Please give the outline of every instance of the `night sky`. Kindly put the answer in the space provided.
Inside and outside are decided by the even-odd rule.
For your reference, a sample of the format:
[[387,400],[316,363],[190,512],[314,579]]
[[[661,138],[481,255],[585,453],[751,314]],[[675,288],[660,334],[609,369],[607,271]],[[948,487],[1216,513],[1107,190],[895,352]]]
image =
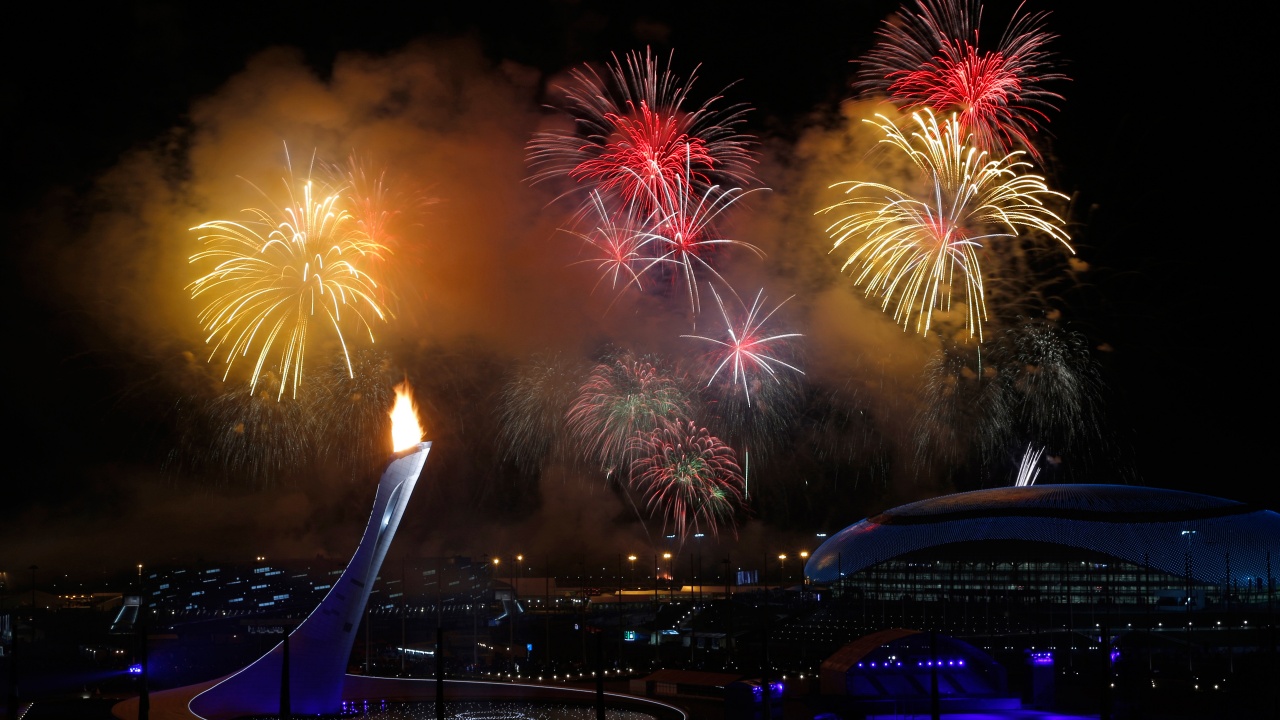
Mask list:
[[[425,209],[412,293],[385,344],[407,376],[449,378],[430,391],[428,435],[437,445],[401,530],[401,551],[423,553],[579,552],[580,535],[598,536],[600,550],[645,551],[649,541],[615,494],[574,468],[546,468],[532,478],[501,466],[492,407],[504,373],[539,351],[592,354],[611,342],[675,356],[688,329],[641,301],[613,308],[589,267],[571,266],[578,250],[549,189],[527,183],[522,146],[546,118],[547,86],[575,67],[650,46],[685,78],[696,65],[695,103],[715,93],[752,108],[742,129],[761,141],[760,194],[731,220],[731,231],[765,249],[766,259],[733,263],[725,273],[778,301],[795,294],[779,317],[805,336],[807,381],[820,388],[858,386],[884,437],[900,435],[920,406],[911,396],[930,350],[929,341],[895,327],[831,263],[813,188],[847,178],[823,169],[821,147],[838,139],[839,107],[854,97],[849,83],[879,24],[898,4],[878,1],[753,9],[741,4],[530,2],[510,10],[483,3],[419,3],[414,9],[305,3],[101,3],[85,9],[34,8],[5,45],[5,158],[10,170],[3,206],[9,253],[9,462],[0,509],[0,571],[39,565],[58,575],[93,578],[144,563],[349,553],[371,498],[371,478],[281,477],[219,483],[174,460],[181,433],[173,420],[188,394],[181,368],[204,359],[183,272],[195,239],[186,228],[242,209],[245,177],[279,177],[285,143],[295,155],[367,153],[438,201]],[[1088,274],[1060,298],[1069,327],[1085,336],[1103,374],[1107,441],[1073,481],[1124,482],[1208,493],[1280,509],[1280,493],[1263,473],[1271,325],[1258,291],[1270,226],[1257,154],[1259,119],[1243,77],[1255,48],[1232,40],[1225,18],[1042,0],[1027,9],[1051,11],[1046,26],[1068,81],[1053,88],[1065,97],[1046,125],[1044,175],[1072,200],[1068,227]],[[739,532],[744,552],[797,545],[889,506],[954,490],[1009,483],[1006,469],[919,478],[903,469],[906,441],[887,439],[893,470],[762,462],[761,481],[783,485]],[[1010,3],[986,4],[992,40],[1012,11]],[[359,115],[351,108],[380,91],[386,102]]]

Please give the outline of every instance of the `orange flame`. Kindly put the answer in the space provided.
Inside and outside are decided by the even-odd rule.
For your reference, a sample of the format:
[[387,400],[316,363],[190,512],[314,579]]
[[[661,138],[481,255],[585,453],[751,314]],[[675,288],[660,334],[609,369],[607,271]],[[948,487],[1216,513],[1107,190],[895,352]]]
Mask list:
[[411,447],[421,441],[424,431],[418,419],[416,407],[412,401],[411,390],[407,380],[395,387],[396,399],[390,414],[392,422],[392,433],[393,451],[397,452]]

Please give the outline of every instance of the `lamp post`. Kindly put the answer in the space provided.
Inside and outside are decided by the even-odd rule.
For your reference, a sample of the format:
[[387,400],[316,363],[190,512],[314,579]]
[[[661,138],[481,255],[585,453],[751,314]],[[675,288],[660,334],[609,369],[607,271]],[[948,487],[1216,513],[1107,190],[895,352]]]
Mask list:
[[[674,571],[674,567],[671,563],[672,554],[669,552],[664,552],[662,558],[668,562],[669,572],[673,577]],[[668,582],[669,598],[671,602],[674,602],[674,590],[672,584],[672,577],[668,577]]]
[[779,585],[785,586],[786,582],[785,567],[785,561],[788,556],[784,553],[778,554],[779,566]]
[[515,582],[516,571],[522,579],[523,571],[523,555],[518,553],[515,557],[518,568],[513,568],[511,572],[512,588],[512,605],[513,613],[510,619],[510,629],[511,643],[514,647],[514,634],[515,624],[517,616],[516,611],[521,610],[518,602],[519,594]]
[[810,553],[806,550],[801,550],[799,553],[802,571],[802,579],[803,591],[807,596],[808,580],[807,575],[803,575],[805,565],[807,564],[807,559]]

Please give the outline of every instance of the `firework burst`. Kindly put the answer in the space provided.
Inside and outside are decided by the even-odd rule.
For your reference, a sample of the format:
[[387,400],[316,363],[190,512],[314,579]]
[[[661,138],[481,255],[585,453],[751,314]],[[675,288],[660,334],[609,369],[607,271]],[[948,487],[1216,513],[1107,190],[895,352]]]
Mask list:
[[567,455],[567,439],[563,430],[566,413],[573,402],[582,383],[582,368],[557,353],[540,353],[519,368],[502,389],[500,401],[501,430],[500,435],[506,457],[515,462],[524,472],[536,472],[548,457]]
[[976,351],[972,346],[945,342],[926,368],[923,382],[922,403],[913,418],[916,468],[920,473],[934,466],[940,469],[974,467],[982,472],[1005,461],[1004,453],[1006,433],[1016,425],[1017,408],[995,365],[976,362]]
[[638,434],[629,442],[635,457],[631,467],[631,486],[641,491],[650,515],[663,517],[664,533],[672,529],[682,542],[692,534],[705,531],[717,536],[722,527],[735,528],[737,515],[743,508],[743,478],[733,450],[705,429],[687,420],[665,420],[651,432]]
[[283,379],[268,371],[255,384],[260,389],[250,392],[248,383],[232,383],[212,396],[186,396],[175,404],[175,418],[179,432],[176,445],[170,453],[169,464],[182,471],[209,476],[222,485],[268,486],[287,485],[309,474],[315,467],[317,444],[324,431],[317,412],[318,400],[310,385],[289,398],[281,399],[275,386],[283,384]]
[[597,365],[579,389],[577,396],[566,414],[566,427],[585,457],[610,475],[617,470],[625,470],[630,458],[629,440],[636,434],[651,432],[666,420],[690,416],[692,408],[689,398],[676,380],[663,372],[653,362],[625,353],[609,361]]
[[982,274],[978,254],[984,242],[1016,236],[1020,230],[1044,233],[1071,249],[1062,219],[1046,206],[1046,201],[1067,197],[1048,189],[1040,176],[1025,172],[1030,166],[1017,151],[995,160],[967,143],[967,136],[954,116],[940,126],[931,112],[912,114],[919,130],[908,137],[889,119],[877,116],[887,144],[906,153],[919,171],[927,189],[925,200],[898,188],[874,182],[842,182],[831,187],[847,186],[848,199],[823,209],[823,213],[847,208],[852,211],[827,228],[834,241],[833,250],[852,240],[859,243],[841,268],[856,267],[856,283],[865,286],[867,296],[880,295],[885,312],[892,306],[894,319],[908,329],[914,317],[917,332],[928,332],[935,310],[951,310],[953,288],[961,286],[965,305],[965,328],[981,340],[982,323],[986,316]]
[[726,326],[724,340],[698,335],[682,335],[681,337],[702,340],[720,346],[721,350],[715,353],[714,367],[706,385],[712,387],[722,372],[732,376],[731,385],[741,388],[748,408],[751,404],[751,388],[756,386],[758,394],[762,384],[769,382],[780,383],[779,370],[786,368],[802,375],[803,371],[781,358],[791,354],[790,341],[803,335],[799,333],[766,334],[764,327],[778,310],[791,298],[785,300],[767,313],[763,313],[764,290],[759,291],[739,325],[732,320],[721,296],[711,287]]
[[[916,419],[918,460],[940,460],[957,467],[973,454],[977,459],[975,466],[994,470],[1016,464],[1030,443],[1041,449],[1041,456],[1050,459],[1054,472],[1088,472],[1092,465],[1092,454],[1097,447],[1116,444],[1103,409],[1104,384],[1100,367],[1082,334],[1065,329],[1051,319],[1024,319],[994,336],[978,360],[977,349],[953,344],[943,348],[928,370],[924,391],[925,406]],[[1073,460],[1069,469],[1064,463],[1064,457]]]
[[331,466],[343,469],[351,479],[368,477],[384,465],[391,450],[388,442],[391,432],[390,409],[394,406],[396,376],[392,369],[392,358],[385,350],[359,349],[351,352],[349,358],[335,356],[320,370],[317,394],[319,422],[324,426],[324,446],[321,450]]
[[1043,86],[1066,78],[1053,70],[1056,56],[1046,48],[1055,36],[1043,31],[1048,12],[1023,14],[1016,10],[995,49],[983,50],[979,41],[982,7],[975,0],[917,0],[915,12],[901,10],[878,31],[879,41],[863,60],[854,87],[862,91],[884,94],[906,109],[930,109],[938,113],[956,112],[962,126],[973,133],[980,147],[1000,153],[1021,147],[1038,156],[1031,139],[1062,97]]
[[[1054,455],[1074,453],[1093,441],[1101,440],[1106,422],[1102,411],[1104,388],[1100,367],[1090,351],[1087,339],[1080,333],[1071,331],[1048,319],[1025,319],[1005,331],[989,356],[991,362],[999,367],[1009,393],[1016,399],[1017,416],[1013,427],[1025,428],[1029,435],[1051,445]],[[1006,444],[1013,445],[1018,438],[1009,438]]]
[[565,112],[574,123],[571,129],[535,133],[527,148],[533,183],[561,177],[626,202],[644,203],[664,195],[688,165],[700,189],[722,181],[743,186],[751,183],[754,164],[753,139],[736,131],[748,110],[743,104],[716,110],[719,95],[688,111],[688,92],[696,78],[697,67],[686,82],[681,82],[670,70],[670,56],[664,68],[648,49],[642,54],[634,52],[614,61],[603,75],[592,68],[578,68],[570,72],[570,81],[562,88]]
[[665,275],[674,283],[682,280],[687,289],[692,313],[696,316],[700,311],[699,275],[705,271],[721,283],[727,285],[713,264],[714,257],[721,249],[738,246],[763,258],[763,250],[749,243],[719,236],[716,224],[722,214],[752,191],[735,188],[711,187],[696,195],[692,177],[688,172],[680,176],[666,195],[655,199],[654,204],[660,209],[652,230],[644,234],[655,256],[650,266],[654,272]]
[[591,191],[588,203],[589,214],[595,220],[589,231],[565,230],[585,241],[593,256],[579,262],[595,265],[602,275],[593,290],[608,279],[611,289],[617,290],[632,286],[639,290],[643,289],[641,277],[654,261],[646,252],[652,237],[640,230],[644,222],[635,216],[633,204],[628,204],[625,210],[617,212],[610,209],[604,196],[599,191]]
[[790,361],[795,354],[794,339],[803,336],[798,333],[767,334],[764,329],[774,315],[790,298],[764,314],[764,290],[759,290],[749,309],[743,304],[745,314],[739,323],[733,320],[721,296],[712,288],[726,327],[723,339],[694,335],[681,335],[719,345],[720,349],[709,354],[706,360],[710,373],[704,389],[712,393],[716,424],[726,438],[742,451],[745,472],[744,493],[749,496],[750,463],[753,451],[759,456],[767,455],[772,446],[781,438],[788,422],[797,412],[801,395],[800,387],[793,376],[781,372],[787,369],[799,375],[805,374]]
[[303,376],[304,360],[313,321],[319,318],[322,327],[332,330],[348,361],[348,374],[352,374],[344,325],[352,325],[366,332],[372,342],[372,324],[388,316],[373,269],[388,248],[371,237],[345,205],[344,187],[327,188],[309,177],[301,181],[285,178],[286,206],[272,211],[250,208],[246,222],[215,220],[192,228],[205,248],[190,257],[191,264],[213,267],[188,286],[193,299],[205,303],[197,316],[211,345],[210,360],[220,357],[228,375],[237,357],[256,355],[249,388],[253,392],[269,357],[279,347],[280,397],[291,384],[295,394]]

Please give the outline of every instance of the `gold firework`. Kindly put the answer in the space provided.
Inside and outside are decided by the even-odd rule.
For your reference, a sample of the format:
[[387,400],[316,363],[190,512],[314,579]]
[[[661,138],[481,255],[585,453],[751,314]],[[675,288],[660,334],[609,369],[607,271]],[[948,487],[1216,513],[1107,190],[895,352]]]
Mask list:
[[831,188],[845,186],[849,198],[819,211],[851,210],[827,229],[834,241],[833,250],[848,242],[858,243],[841,268],[855,267],[855,282],[870,296],[879,296],[886,313],[892,305],[894,319],[908,329],[914,317],[917,332],[928,332],[934,310],[951,310],[953,289],[962,286],[966,310],[965,327],[981,340],[986,311],[979,253],[991,240],[1016,236],[1020,230],[1043,232],[1072,250],[1061,218],[1046,206],[1046,201],[1067,196],[1048,189],[1042,177],[1026,171],[1031,167],[1020,150],[995,159],[973,145],[954,115],[941,126],[930,111],[912,114],[918,130],[908,137],[892,121],[879,114],[874,122],[886,134],[882,141],[906,153],[920,173],[924,190],[918,195],[880,183],[856,181],[836,183]]
[[190,257],[191,264],[214,267],[188,286],[193,299],[205,301],[198,317],[211,349],[210,360],[220,357],[226,365],[224,380],[236,358],[256,355],[250,386],[251,392],[274,348],[279,348],[280,397],[291,381],[295,395],[303,374],[304,358],[311,322],[317,318],[335,333],[351,373],[345,326],[359,327],[373,340],[372,322],[386,320],[388,313],[372,270],[388,249],[374,239],[351,211],[347,210],[346,186],[325,189],[310,178],[297,184],[302,196],[295,193],[295,180],[284,178],[288,204],[274,213],[256,208],[245,209],[246,221],[214,220],[192,228],[205,248]]

